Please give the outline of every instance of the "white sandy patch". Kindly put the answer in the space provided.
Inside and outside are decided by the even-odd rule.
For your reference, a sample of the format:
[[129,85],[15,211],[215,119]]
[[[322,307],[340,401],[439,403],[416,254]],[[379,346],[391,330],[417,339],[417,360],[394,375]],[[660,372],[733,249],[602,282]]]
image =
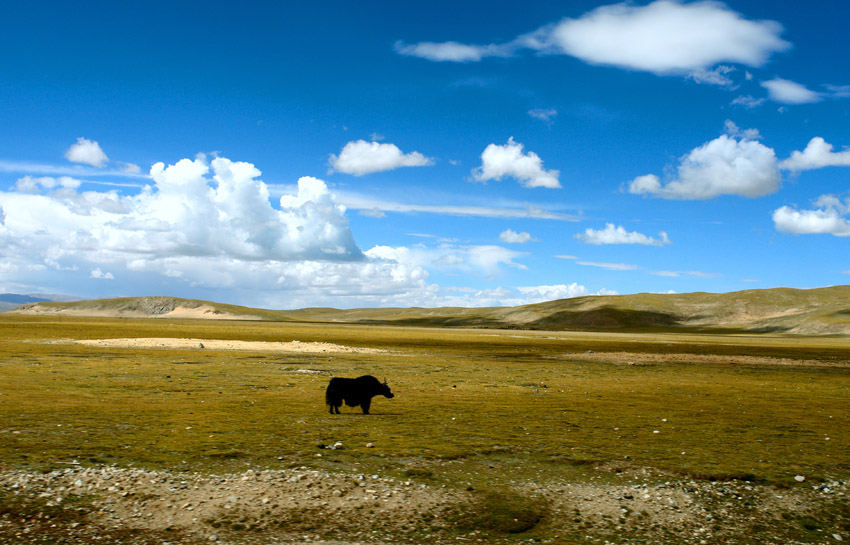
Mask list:
[[9,312],[13,314],[42,315],[59,315],[115,318],[200,319],[235,320],[261,320],[260,316],[230,313],[221,311],[210,305],[204,304],[194,305],[171,305],[167,302],[161,304],[155,301],[142,308],[135,307],[125,308],[102,308],[86,306],[80,308],[76,307],[41,305],[37,303],[31,303],[23,305]]
[[103,347],[136,348],[148,348],[232,350],[284,352],[311,353],[382,353],[386,351],[378,349],[352,347],[322,342],[303,342],[299,341],[283,342],[270,342],[185,338],[117,338],[115,339],[96,339],[78,340],[72,341],[78,344]]

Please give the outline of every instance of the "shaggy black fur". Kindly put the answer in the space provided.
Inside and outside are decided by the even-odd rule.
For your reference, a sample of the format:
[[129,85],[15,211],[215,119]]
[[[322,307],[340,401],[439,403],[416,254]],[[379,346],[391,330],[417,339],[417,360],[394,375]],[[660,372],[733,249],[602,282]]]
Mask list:
[[386,382],[386,380],[382,383],[373,376],[365,375],[354,379],[337,377],[331,379],[326,391],[326,403],[329,407],[331,414],[340,414],[339,407],[344,403],[351,407],[361,406],[363,414],[368,414],[373,396],[382,395],[387,398],[393,398],[394,396]]

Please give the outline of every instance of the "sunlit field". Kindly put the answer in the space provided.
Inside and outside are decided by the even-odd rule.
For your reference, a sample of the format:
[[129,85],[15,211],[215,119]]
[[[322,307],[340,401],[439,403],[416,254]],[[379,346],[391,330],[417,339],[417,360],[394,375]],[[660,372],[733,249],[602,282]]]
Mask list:
[[[850,479],[850,348],[845,338],[546,332],[247,322],[20,317],[0,316],[0,468],[51,471],[71,464],[217,473],[297,467],[336,471],[375,472],[465,490],[507,489],[527,480],[619,482],[641,472],[659,480],[742,481],[765,486],[795,487],[797,476],[806,476],[808,483]],[[324,342],[383,350],[378,353],[293,353],[254,351],[83,346],[71,340],[135,337]],[[340,415],[329,415],[323,392],[331,376],[353,377],[368,374],[387,380],[396,398],[375,397],[370,416],[347,406]],[[337,450],[319,448],[339,442],[345,447]]]

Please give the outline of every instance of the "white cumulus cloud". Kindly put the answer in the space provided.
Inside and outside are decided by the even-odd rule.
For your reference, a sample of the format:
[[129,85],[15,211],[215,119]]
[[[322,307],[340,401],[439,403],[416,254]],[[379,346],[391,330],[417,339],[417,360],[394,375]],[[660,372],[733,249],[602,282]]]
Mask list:
[[640,176],[628,183],[628,192],[635,194],[647,194],[669,199],[681,199],[686,200],[709,199],[723,195],[736,195],[748,197],[760,197],[777,191],[781,181],[780,167],[774,151],[753,138],[758,132],[740,131],[736,126],[727,124],[727,130],[732,134],[725,134],[695,149],[680,159],[676,177],[664,183],[654,174]]
[[108,158],[96,141],[92,141],[80,136],[75,144],[69,147],[65,154],[66,159],[72,162],[87,164],[98,168],[103,167],[108,160]]
[[405,154],[396,145],[388,143],[369,142],[362,140],[348,142],[337,155],[331,154],[329,161],[333,171],[341,172],[357,176],[404,167],[429,166],[434,164],[434,160],[416,151]]
[[677,1],[659,0],[644,6],[636,6],[624,3],[600,7],[577,19],[567,19],[557,24],[552,31],[550,41],[564,52],[593,64],[609,65],[661,74],[687,74],[709,68],[719,63],[737,63],[753,66],[762,66],[772,53],[786,49],[791,45],[779,37],[783,27],[774,21],[750,21],[718,2],[706,1],[683,3]]
[[395,45],[397,53],[438,61],[473,62],[490,56],[508,57],[523,49],[552,54],[567,54],[591,64],[611,66],[660,74],[689,75],[698,81],[723,85],[729,85],[728,69],[714,67],[722,63],[734,63],[757,67],[764,65],[772,54],[789,48],[791,44],[780,38],[782,26],[774,21],[756,21],[748,19],[719,2],[707,0],[685,3],[674,0],[657,0],[644,6],[621,3],[599,7],[577,18],[567,18],[501,44],[474,45],[455,42],[407,44],[400,42]]
[[671,243],[667,233],[663,231],[659,232],[659,238],[654,238],[638,232],[630,232],[621,226],[616,226],[611,223],[607,223],[604,229],[599,230],[588,228],[583,233],[575,234],[576,238],[588,244],[597,245],[620,244],[635,244],[640,245],[663,246]]
[[90,274],[90,278],[98,279],[102,279],[113,280],[114,276],[109,272],[104,272],[99,268],[95,268],[97,269],[92,270]]
[[781,168],[794,171],[808,170],[832,166],[850,166],[850,149],[846,149],[840,152],[833,152],[833,145],[828,143],[821,137],[813,137],[803,151],[793,151],[790,157],[779,164]]
[[114,191],[80,191],[75,180],[25,177],[18,181],[17,191],[0,192],[0,205],[6,213],[4,236],[9,247],[4,259],[21,264],[20,270],[35,264],[58,270],[88,263],[99,268],[126,269],[184,279],[196,286],[235,284],[240,275],[250,278],[252,270],[264,275],[284,263],[297,261],[362,262],[366,259],[356,244],[345,216],[345,208],[335,202],[323,181],[307,177],[299,179],[297,194],[281,196],[279,209],[273,208],[266,185],[258,178],[260,171],[250,164],[216,157],[209,165],[203,159],[184,159],[172,165],[157,163],[149,171],[154,183],[135,195],[123,196]]
[[516,232],[511,229],[507,229],[501,233],[500,232],[499,239],[503,242],[517,244],[524,244],[536,240],[527,232]]
[[783,206],[773,212],[772,216],[776,229],[782,232],[794,234],[830,234],[840,237],[850,236],[850,220],[847,216],[850,212],[850,197],[843,202],[833,195],[824,195],[817,199],[814,204],[816,208],[799,210],[788,206]]
[[490,180],[500,180],[506,176],[514,177],[525,187],[561,188],[558,170],[545,170],[541,158],[534,152],[523,153],[523,145],[514,141],[512,136],[505,145],[489,144],[481,155],[482,165],[473,170],[473,176],[475,180],[483,182]]
[[60,188],[75,189],[82,184],[81,180],[67,176],[53,177],[48,176],[42,177],[25,176],[17,180],[15,187],[17,191],[28,193],[38,193],[44,189],[49,190]]
[[574,283],[569,284],[546,285],[527,287],[519,287],[516,289],[520,292],[527,303],[535,303],[562,299],[586,296],[589,292],[585,286]]

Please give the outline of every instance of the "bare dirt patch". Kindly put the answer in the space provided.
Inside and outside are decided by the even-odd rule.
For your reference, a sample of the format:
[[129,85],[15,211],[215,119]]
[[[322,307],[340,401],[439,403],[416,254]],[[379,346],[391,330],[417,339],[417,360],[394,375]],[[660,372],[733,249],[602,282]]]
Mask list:
[[79,344],[97,347],[187,349],[254,351],[309,353],[364,353],[369,354],[384,353],[387,351],[378,349],[346,346],[323,342],[304,342],[300,341],[280,342],[271,342],[228,340],[188,338],[118,338],[116,339],[91,339],[70,341]]

